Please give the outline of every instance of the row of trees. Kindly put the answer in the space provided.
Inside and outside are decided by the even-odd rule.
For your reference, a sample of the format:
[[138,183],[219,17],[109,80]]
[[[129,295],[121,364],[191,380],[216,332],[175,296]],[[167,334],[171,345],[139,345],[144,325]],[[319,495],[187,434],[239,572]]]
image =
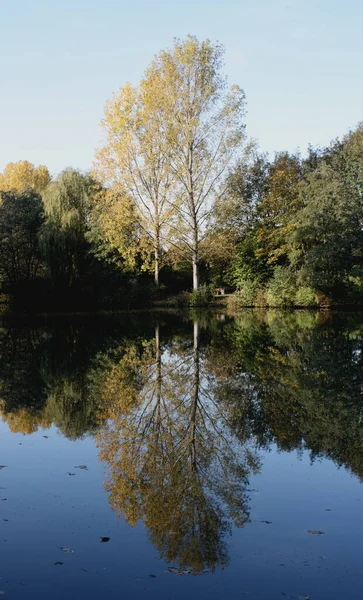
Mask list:
[[126,85],[106,104],[103,128],[105,136],[103,145],[97,152],[92,174],[84,174],[69,168],[52,180],[46,167],[35,167],[26,161],[8,165],[0,176],[0,279],[12,286],[41,279],[57,289],[87,289],[97,296],[96,289],[102,287],[105,297],[117,286],[128,290],[153,277],[155,290],[175,279],[181,289],[191,286],[189,271],[192,267],[193,289],[198,290],[201,282],[238,289],[237,300],[241,305],[305,305],[341,301],[359,301],[363,287],[362,270],[363,125],[325,149],[310,149],[305,159],[298,154],[278,153],[272,162],[246,139],[244,124],[245,100],[243,91],[237,86],[229,87],[223,75],[223,46],[189,36],[183,40],[175,40],[173,47],[157,55],[137,86]]
[[[230,195],[227,202],[222,202],[216,207],[215,230],[211,234],[211,250],[216,247],[215,260],[225,277],[239,289],[238,300],[243,304],[276,305],[304,305],[337,302],[360,302],[363,288],[363,125],[360,125],[341,140],[336,140],[326,149],[309,149],[306,159],[297,154],[279,153],[271,163],[262,155],[256,155],[250,164],[243,164],[230,175]],[[230,262],[213,242],[213,236],[222,236],[234,260]]]

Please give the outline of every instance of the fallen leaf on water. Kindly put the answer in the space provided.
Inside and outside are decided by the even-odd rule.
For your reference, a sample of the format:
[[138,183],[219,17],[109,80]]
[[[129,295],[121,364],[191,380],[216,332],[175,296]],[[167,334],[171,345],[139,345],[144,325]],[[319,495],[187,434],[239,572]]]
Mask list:
[[168,571],[175,574],[179,575],[183,574],[183,572],[177,568],[175,567],[168,567],[167,571]]
[[184,570],[179,569],[175,567],[168,567],[167,571],[164,572],[170,572],[179,575],[194,575],[192,576],[200,575],[204,574],[210,572],[208,571],[210,570],[206,569],[200,571],[188,569]]
[[105,543],[109,541],[110,539],[110,537],[101,537],[100,539],[101,543]]
[[58,547],[62,552],[69,553],[74,553],[74,550],[70,548],[62,547]]
[[310,534],[317,535],[321,535],[325,533],[324,531],[316,530],[308,530],[309,535]]

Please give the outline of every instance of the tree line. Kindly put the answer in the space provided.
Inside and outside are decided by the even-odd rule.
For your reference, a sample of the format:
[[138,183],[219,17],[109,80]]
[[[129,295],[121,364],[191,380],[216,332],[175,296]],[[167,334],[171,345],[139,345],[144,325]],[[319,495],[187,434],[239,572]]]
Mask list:
[[196,303],[206,301],[216,286],[234,290],[233,303],[239,306],[303,306],[339,303],[359,303],[363,284],[362,271],[363,124],[325,149],[310,147],[306,158],[297,153],[279,152],[271,161],[245,133],[245,94],[239,86],[229,86],[223,74],[224,47],[189,35],[155,57],[137,86],[127,84],[106,103],[103,122],[104,142],[96,153],[93,169],[89,174],[70,168],[52,179],[46,166],[37,167],[26,161],[8,164],[0,175],[0,264],[1,300],[26,309],[32,303],[43,309],[130,306],[192,288],[189,300]]

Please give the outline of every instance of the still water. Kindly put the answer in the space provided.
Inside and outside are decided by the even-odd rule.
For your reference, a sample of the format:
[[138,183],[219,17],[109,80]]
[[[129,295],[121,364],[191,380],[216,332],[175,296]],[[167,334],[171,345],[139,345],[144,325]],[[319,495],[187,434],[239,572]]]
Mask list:
[[178,316],[169,314],[27,321],[3,321],[0,330],[0,593],[11,599],[125,599],[272,600],[286,598],[305,600],[363,600],[362,542],[363,538],[363,314],[246,311],[235,318],[217,314]]

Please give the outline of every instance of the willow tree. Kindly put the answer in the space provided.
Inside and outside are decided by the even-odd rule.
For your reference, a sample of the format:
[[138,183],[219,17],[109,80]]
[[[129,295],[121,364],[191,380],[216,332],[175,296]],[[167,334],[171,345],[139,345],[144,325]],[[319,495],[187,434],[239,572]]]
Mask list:
[[50,176],[47,167],[43,166],[36,167],[31,163],[27,161],[20,161],[13,163],[8,163],[2,173],[0,173],[0,190],[6,192],[20,192],[33,191],[41,194],[50,182]]
[[[171,184],[171,178],[168,155],[162,134],[163,124],[160,118],[157,103],[150,92],[149,86],[142,82],[136,89],[127,83],[105,106],[105,115],[102,124],[106,134],[106,143],[97,153],[95,167],[96,175],[117,192],[121,202],[127,197],[135,208],[139,223],[149,240],[153,256],[155,285],[159,285],[159,274],[162,256],[163,246],[168,235],[168,224],[171,218],[172,208],[169,197]],[[117,232],[112,237],[117,239]],[[149,244],[144,244],[145,249]],[[122,227],[120,233],[122,238]]]
[[157,129],[162,139],[162,146],[166,151],[169,169],[172,176],[173,192],[171,200],[178,215],[178,224],[174,228],[175,238],[193,265],[193,289],[199,289],[200,244],[204,238],[214,199],[223,197],[226,187],[226,177],[230,168],[238,162],[245,138],[243,121],[245,102],[244,92],[236,85],[228,88],[227,81],[222,73],[224,49],[220,44],[212,44],[208,39],[200,43],[195,36],[189,36],[184,40],[175,39],[173,48],[161,52],[154,60],[145,74],[142,85],[154,101],[153,108],[156,122],[163,125]]
[[82,174],[76,170],[69,168],[61,173],[47,188],[43,195],[44,206],[46,217],[46,221],[42,234],[42,241],[46,260],[53,280],[71,285],[76,277],[78,277],[84,266],[89,245],[86,238],[89,216],[92,204],[92,196],[99,192],[99,187],[91,176]]

